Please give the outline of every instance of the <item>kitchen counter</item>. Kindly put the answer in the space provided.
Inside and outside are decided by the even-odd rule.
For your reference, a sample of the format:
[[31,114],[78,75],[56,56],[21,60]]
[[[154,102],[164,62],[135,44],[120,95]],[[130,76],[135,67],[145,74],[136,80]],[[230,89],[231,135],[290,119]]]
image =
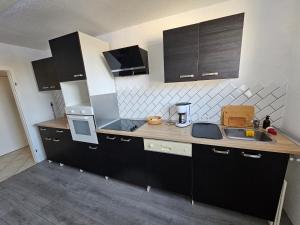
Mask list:
[[69,129],[69,125],[67,119],[68,118],[62,117],[60,118],[59,118],[52,120],[47,121],[36,124],[36,126],[39,126],[52,128],[65,129]]
[[[220,140],[207,139],[199,138],[195,138],[191,136],[191,132],[192,126],[184,128],[179,128],[174,125],[169,125],[165,123],[158,125],[148,125],[147,123],[141,127],[133,132],[122,131],[102,129],[97,129],[97,133],[102,133],[114,135],[119,135],[139,137],[145,138],[171,141],[187,143],[210,145],[226,147],[256,150],[272,152],[285,153],[297,155],[300,155],[300,146],[291,141],[287,136],[279,132],[277,136],[272,136],[272,139],[276,142],[269,143],[253,141],[249,141],[229,139],[224,136],[224,138]],[[59,118],[59,119],[38,123],[37,126],[41,126],[53,128],[69,129],[68,124],[66,118]]]

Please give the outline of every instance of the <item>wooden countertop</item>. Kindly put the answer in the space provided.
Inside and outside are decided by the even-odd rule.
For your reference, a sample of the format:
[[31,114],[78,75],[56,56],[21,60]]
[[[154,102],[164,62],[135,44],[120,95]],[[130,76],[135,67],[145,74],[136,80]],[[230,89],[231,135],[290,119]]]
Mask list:
[[[174,125],[169,125],[165,123],[158,125],[148,125],[147,123],[141,127],[133,132],[121,131],[102,129],[97,129],[97,133],[102,133],[115,135],[119,135],[139,137],[152,139],[172,141],[178,142],[209,145],[237,148],[256,150],[272,152],[285,153],[297,155],[300,155],[300,146],[291,141],[288,137],[283,134],[279,132],[277,136],[271,136],[274,142],[270,143],[259,142],[255,141],[249,141],[229,139],[224,136],[224,138],[220,140],[206,139],[199,138],[195,138],[191,136],[191,132],[192,126],[184,128],[179,128]],[[59,119],[43,122],[35,125],[40,126],[64,129],[69,129],[69,127],[66,118],[59,118]]]
[[47,121],[36,124],[36,126],[39,126],[52,128],[65,129],[69,129],[69,125],[67,119],[64,117],[60,117],[62,118],[59,118],[52,120]]

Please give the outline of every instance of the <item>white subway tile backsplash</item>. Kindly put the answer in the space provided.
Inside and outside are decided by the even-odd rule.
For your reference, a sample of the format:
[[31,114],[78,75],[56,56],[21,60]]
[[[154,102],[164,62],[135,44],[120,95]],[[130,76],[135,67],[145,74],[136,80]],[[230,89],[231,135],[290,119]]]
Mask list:
[[256,104],[258,107],[258,108],[262,109],[274,102],[276,99],[273,95],[270,95],[264,98],[259,102]]
[[284,97],[282,95],[282,97],[273,102],[271,105],[272,106],[274,110],[278,110],[280,108],[284,105],[285,101]]
[[270,94],[276,89],[279,87],[274,85],[275,84],[271,84],[269,85],[261,90],[261,91],[258,92],[258,95],[262,98],[263,98]]
[[[143,119],[150,115],[160,114],[165,119],[169,119],[169,109],[171,106],[171,118],[178,119],[175,109],[174,104],[185,101],[192,103],[191,108],[191,114],[193,121],[206,120],[217,122],[220,120],[220,112],[222,106],[230,104],[239,104],[254,105],[256,110],[256,115],[258,119],[264,119],[265,115],[270,115],[276,126],[282,123],[287,88],[286,84],[278,85],[273,84],[266,86],[259,84],[249,88],[247,85],[236,86],[236,84],[225,81],[220,82],[211,81],[207,82],[194,82],[171,84],[151,84],[143,87],[131,85],[127,87],[117,82],[117,90],[120,114],[121,118],[134,118]],[[65,107],[62,96],[61,91],[54,91],[53,94],[54,107],[57,115],[63,115]]]
[[263,119],[268,115],[272,114],[274,111],[274,109],[270,106],[268,106],[261,111],[257,113],[256,114],[257,119],[261,120]]

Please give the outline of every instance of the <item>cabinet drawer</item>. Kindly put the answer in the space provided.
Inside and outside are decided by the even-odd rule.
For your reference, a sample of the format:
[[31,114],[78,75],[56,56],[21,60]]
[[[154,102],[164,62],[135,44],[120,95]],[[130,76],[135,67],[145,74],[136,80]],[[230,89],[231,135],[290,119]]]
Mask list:
[[175,142],[167,141],[156,140],[150,139],[144,139],[144,148],[146,151],[150,151],[164,153],[178,155],[191,157],[192,155],[192,144]]

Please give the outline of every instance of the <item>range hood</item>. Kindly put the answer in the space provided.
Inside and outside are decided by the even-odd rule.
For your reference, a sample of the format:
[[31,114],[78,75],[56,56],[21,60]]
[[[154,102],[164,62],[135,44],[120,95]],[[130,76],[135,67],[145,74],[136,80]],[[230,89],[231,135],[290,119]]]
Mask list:
[[127,47],[113,50],[109,51],[103,52],[103,54],[114,76],[128,76],[145,74],[149,74],[148,61],[148,55],[147,51],[141,48],[140,49],[138,45],[134,45],[134,46]]

